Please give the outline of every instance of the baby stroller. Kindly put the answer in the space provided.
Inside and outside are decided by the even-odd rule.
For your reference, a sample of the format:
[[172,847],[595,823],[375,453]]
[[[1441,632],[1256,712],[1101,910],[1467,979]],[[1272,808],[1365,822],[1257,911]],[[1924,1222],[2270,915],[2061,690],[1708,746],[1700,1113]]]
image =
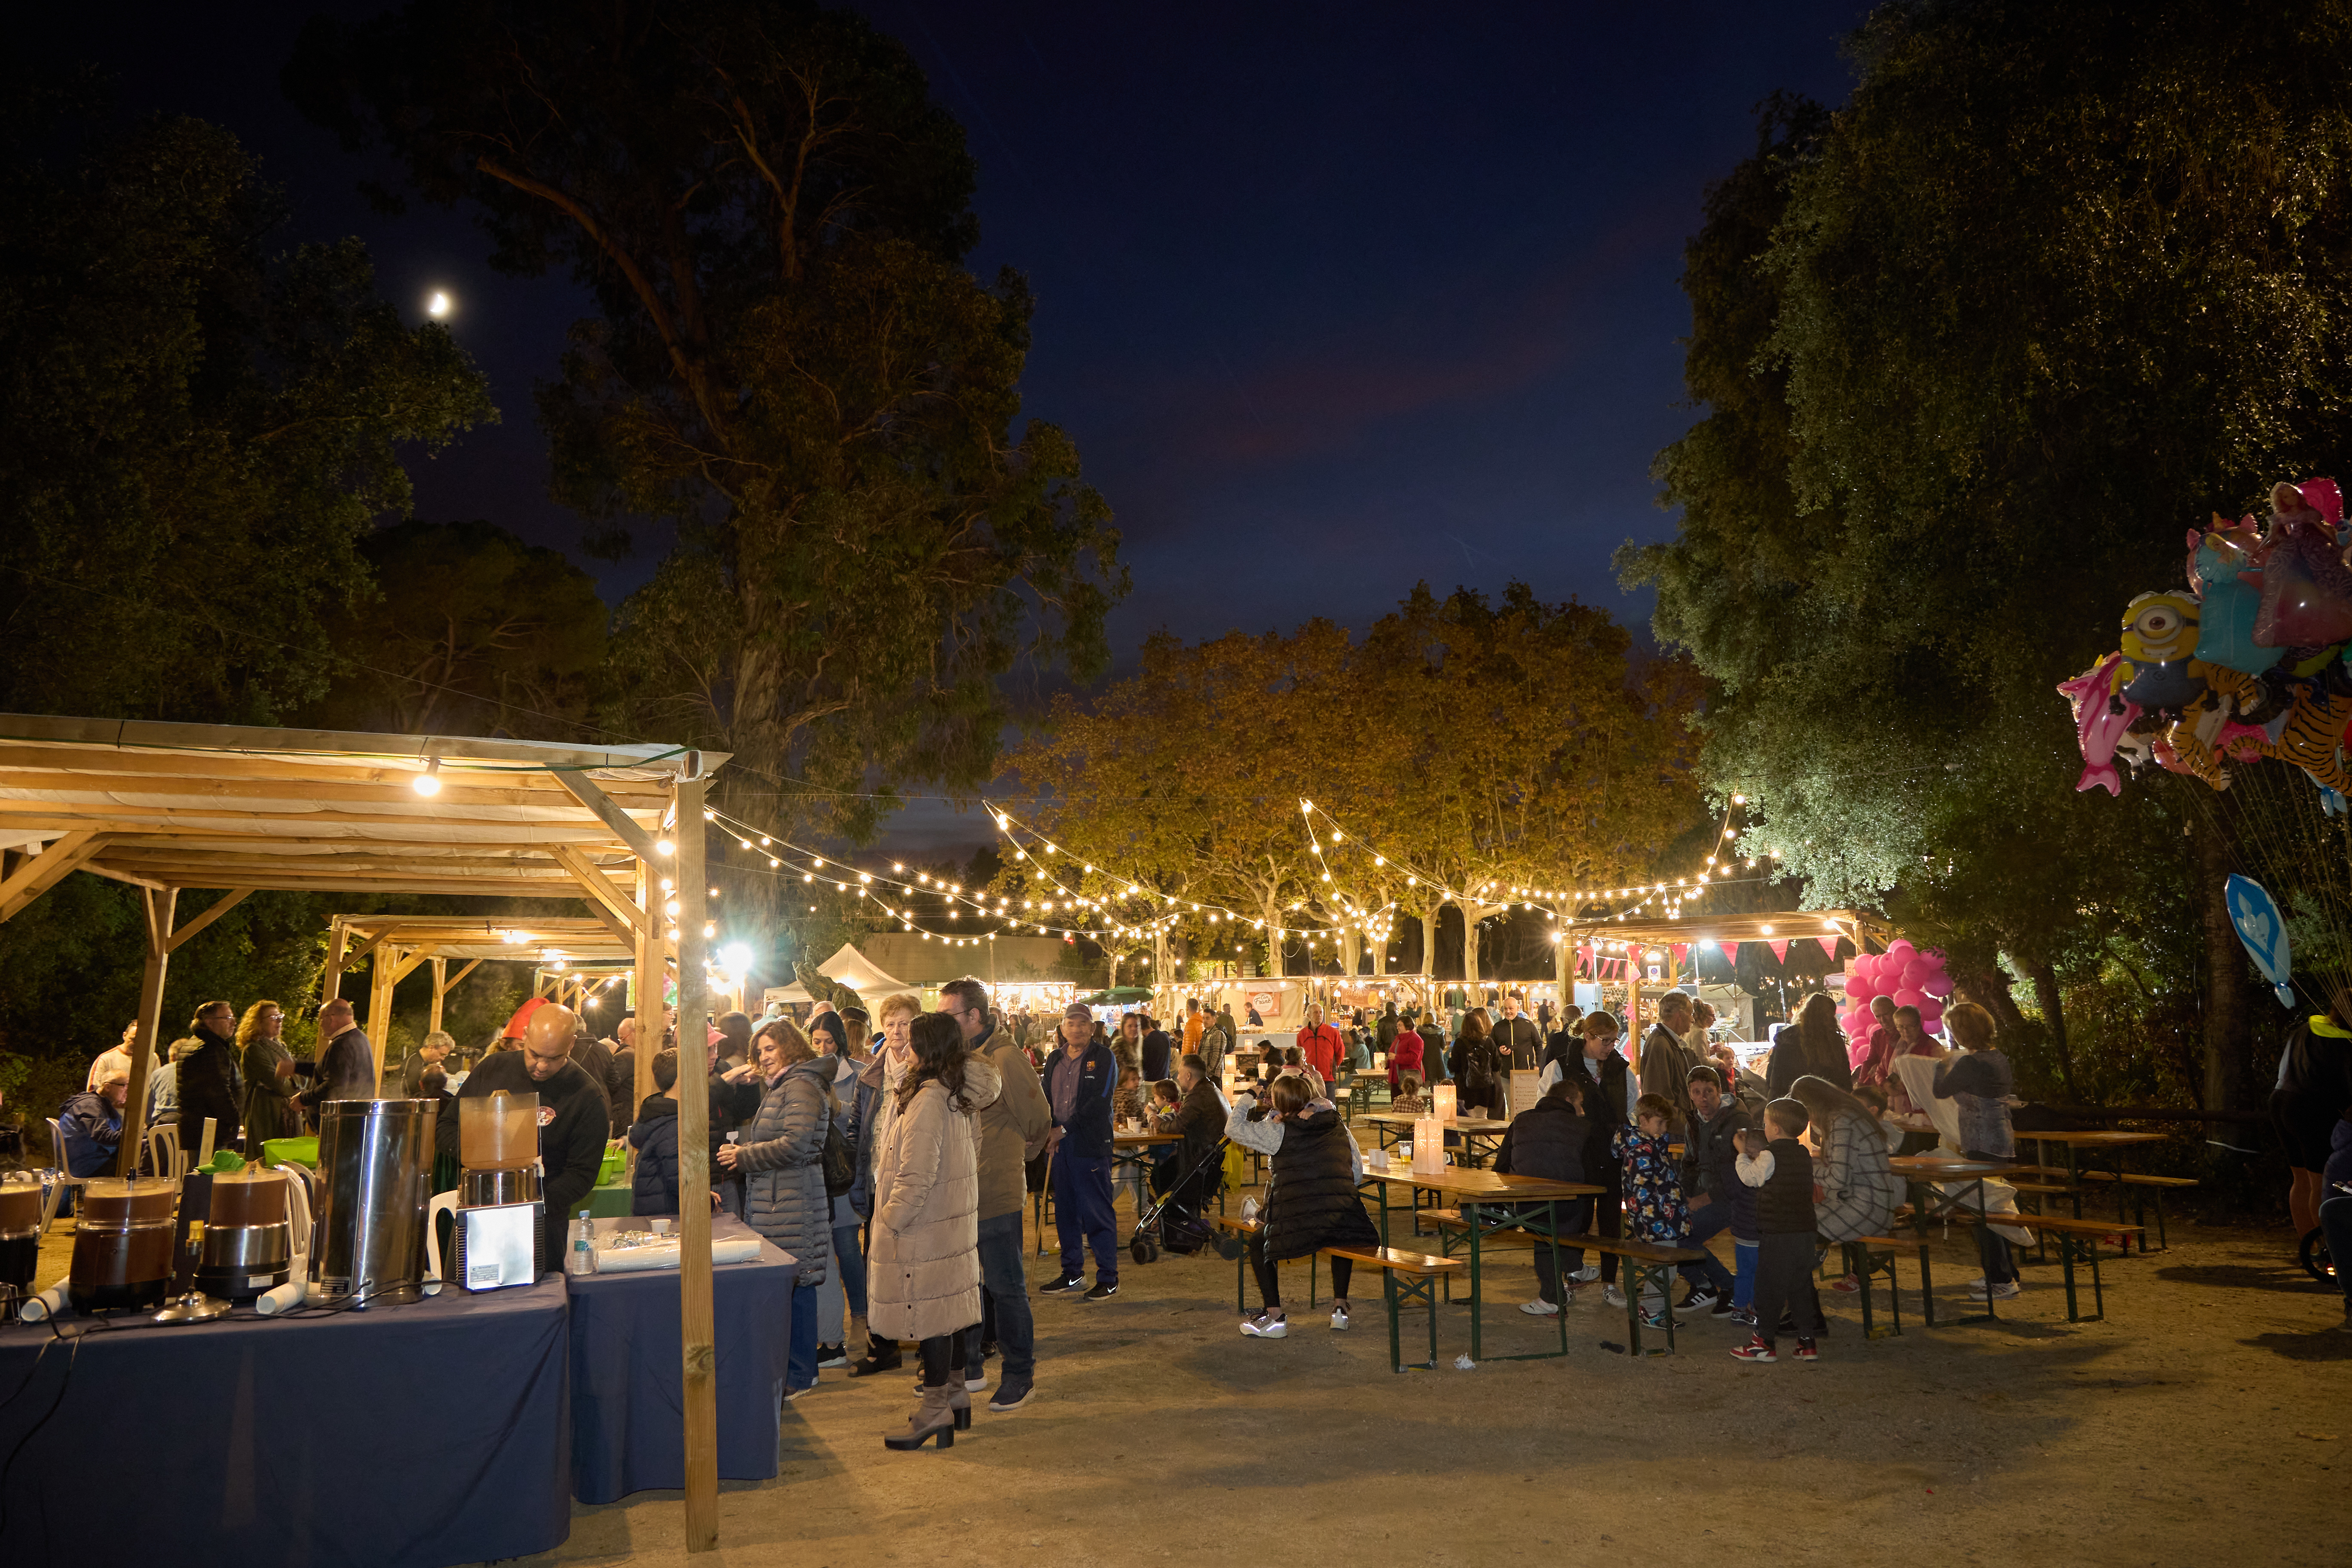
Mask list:
[[[1140,1214],[1128,1250],[1133,1261],[1139,1265],[1155,1261],[1162,1250],[1180,1256],[1191,1255],[1215,1245],[1216,1232],[1197,1212],[1221,1190],[1225,1141],[1222,1137],[1202,1160],[1175,1179]],[[1187,1210],[1176,1201],[1190,1189],[1194,1193],[1195,1208]]]

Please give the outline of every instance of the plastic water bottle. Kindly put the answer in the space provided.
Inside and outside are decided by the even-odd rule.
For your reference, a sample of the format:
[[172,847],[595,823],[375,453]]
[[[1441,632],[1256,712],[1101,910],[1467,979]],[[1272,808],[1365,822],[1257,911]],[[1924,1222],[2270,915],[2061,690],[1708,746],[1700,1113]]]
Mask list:
[[573,1276],[593,1275],[598,1271],[593,1242],[593,1225],[589,1210],[581,1210],[574,1226],[571,1249],[567,1260],[566,1272]]

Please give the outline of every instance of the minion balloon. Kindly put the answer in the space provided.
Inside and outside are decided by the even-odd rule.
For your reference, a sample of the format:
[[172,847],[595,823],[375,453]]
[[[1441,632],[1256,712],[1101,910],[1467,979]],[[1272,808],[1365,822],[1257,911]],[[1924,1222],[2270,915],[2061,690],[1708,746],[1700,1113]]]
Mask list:
[[2193,662],[2200,637],[2200,607],[2198,599],[2185,593],[2143,593],[2129,602],[2124,620],[2120,645],[2126,663],[2118,673],[2123,696],[2145,709],[2179,709],[2192,702],[2206,690],[2205,678]]

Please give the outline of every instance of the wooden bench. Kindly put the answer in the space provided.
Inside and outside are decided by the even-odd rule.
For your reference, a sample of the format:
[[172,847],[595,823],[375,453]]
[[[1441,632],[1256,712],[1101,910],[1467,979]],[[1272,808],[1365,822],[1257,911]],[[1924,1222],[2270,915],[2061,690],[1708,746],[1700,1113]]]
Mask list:
[[2059,1239],[2069,1322],[2083,1321],[2078,1311],[2074,1264],[2079,1259],[2090,1264],[2096,1309],[2094,1317],[2104,1320],[2103,1289],[2099,1273],[2096,1244],[2099,1237],[2114,1234],[2123,1237],[2127,1247],[2130,1235],[2143,1232],[2141,1226],[2104,1221],[2036,1216],[2030,1223],[2037,1231],[2055,1235]]
[[[1383,1299],[1390,1336],[1392,1372],[1401,1373],[1408,1365],[1401,1361],[1400,1308],[1418,1303],[1427,1310],[1429,1324],[1429,1360],[1410,1365],[1433,1369],[1437,1363],[1437,1324],[1439,1301],[1434,1282],[1447,1278],[1463,1266],[1456,1260],[1389,1247],[1334,1247],[1322,1249],[1322,1256],[1347,1260],[1356,1268],[1378,1268],[1383,1279]],[[1312,1278],[1310,1274],[1310,1307],[1312,1303]]]
[[1921,1297],[1927,1327],[1935,1327],[1929,1241],[1916,1235],[1906,1237],[1871,1235],[1840,1243],[1847,1272],[1855,1278],[1859,1286],[1864,1338],[1881,1337],[1873,1325],[1872,1279],[1882,1273],[1887,1280],[1890,1299],[1891,1334],[1900,1337],[1899,1282],[1894,1267],[1896,1251],[1915,1250],[1922,1276]]
[[[2141,1251],[2145,1252],[2145,1231],[2148,1205],[2153,1203],[2159,1239],[2158,1250],[2168,1250],[2162,1204],[2165,1190],[2194,1189],[2200,1184],[2194,1179],[2126,1173],[2120,1180],[2133,1204],[2134,1217],[2141,1231]],[[2111,1172],[2084,1172],[2080,1179],[2086,1182],[2113,1183],[2116,1179]]]
[[[1628,1316],[1630,1354],[1635,1357],[1675,1352],[1675,1321],[1671,1286],[1680,1265],[1699,1261],[1704,1255],[1700,1250],[1592,1234],[1559,1236],[1558,1244],[1564,1249],[1588,1249],[1618,1256],[1623,1262],[1622,1285]],[[1654,1290],[1661,1301],[1667,1342],[1664,1351],[1645,1350],[1642,1343],[1641,1297],[1646,1290]]]

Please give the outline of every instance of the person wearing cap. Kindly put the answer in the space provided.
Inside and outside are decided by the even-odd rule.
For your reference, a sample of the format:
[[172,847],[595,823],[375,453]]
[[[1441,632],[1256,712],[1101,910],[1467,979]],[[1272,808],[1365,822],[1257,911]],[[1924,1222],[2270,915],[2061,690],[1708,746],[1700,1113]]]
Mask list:
[[1065,1009],[1057,1048],[1048,1057],[1041,1075],[1054,1125],[1046,1146],[1052,1156],[1052,1187],[1062,1254],[1059,1277],[1040,1288],[1040,1293],[1068,1294],[1081,1290],[1086,1248],[1090,1243],[1097,1258],[1096,1284],[1082,1293],[1087,1300],[1104,1300],[1117,1291],[1119,1251],[1113,1199],[1113,1098],[1118,1080],[1118,1063],[1108,1043],[1096,1041],[1093,1016],[1085,1005],[1074,1002]]

